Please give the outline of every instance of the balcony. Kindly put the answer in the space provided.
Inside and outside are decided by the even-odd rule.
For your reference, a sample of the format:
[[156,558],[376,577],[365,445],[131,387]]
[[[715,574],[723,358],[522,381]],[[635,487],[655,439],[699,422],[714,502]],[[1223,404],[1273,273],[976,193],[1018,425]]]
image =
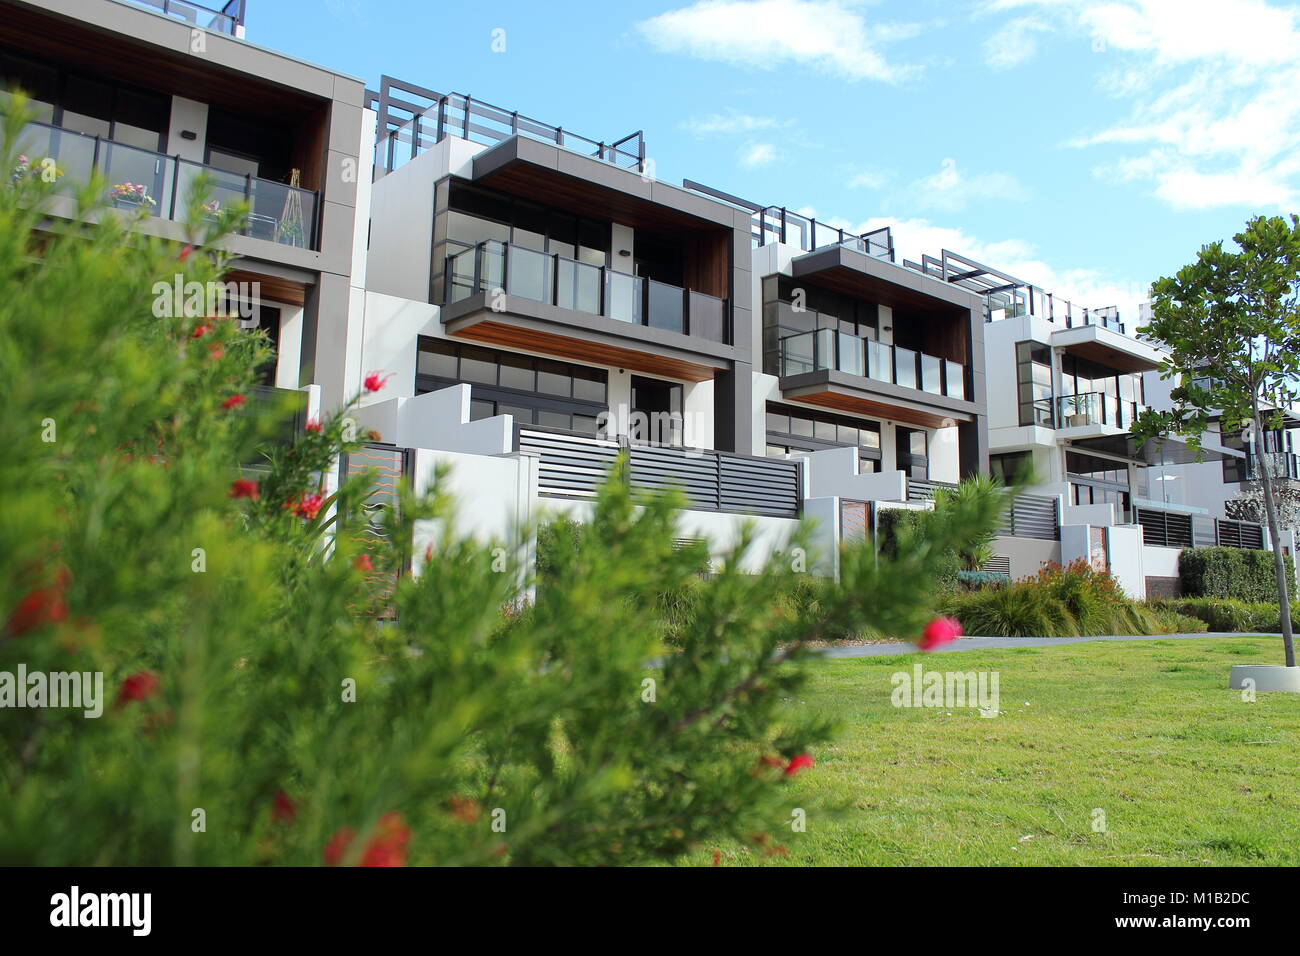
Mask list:
[[937,395],[960,399],[966,399],[966,370],[961,364],[904,348],[861,338],[831,329],[820,329],[786,336],[780,340],[780,376],[784,378],[821,370],[835,370],[876,381]]
[[1057,397],[1056,402],[1056,424],[1061,429],[1087,428],[1104,431],[1109,428],[1118,431],[1128,431],[1137,417],[1146,407],[1134,401],[1121,399],[1113,395],[1096,392]]
[[623,322],[701,338],[718,343],[727,343],[727,300],[560,256],[540,252],[493,239],[449,257],[447,269],[447,303],[453,303],[480,291],[500,290],[511,295]]
[[520,346],[558,357],[605,364],[691,381],[706,381],[733,361],[728,300],[611,269],[490,239],[447,258],[445,299],[442,318],[449,335],[500,345]]
[[129,0],[136,5],[147,8],[206,30],[242,38],[246,13],[245,0],[230,0],[218,8],[189,0]]
[[240,201],[248,204],[249,216],[242,235],[292,247],[317,249],[318,197],[317,192],[230,171],[42,123],[32,123],[24,130],[21,149],[28,163],[10,174],[36,173],[43,158],[54,159],[59,175],[58,192],[71,196],[98,171],[109,184],[104,200],[116,208],[173,221],[186,218],[188,198],[195,180],[205,173],[209,178],[210,206],[214,213]]
[[1246,458],[1246,479],[1251,481],[1260,479],[1265,469],[1270,477],[1277,479],[1300,480],[1300,456],[1292,453],[1268,452],[1262,458],[1252,452],[1248,452]]

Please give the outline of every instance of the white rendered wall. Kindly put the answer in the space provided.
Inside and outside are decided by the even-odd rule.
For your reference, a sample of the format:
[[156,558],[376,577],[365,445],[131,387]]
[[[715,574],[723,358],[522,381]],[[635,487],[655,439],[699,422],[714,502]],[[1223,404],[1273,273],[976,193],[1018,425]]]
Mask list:
[[455,137],[447,137],[422,154],[382,177],[373,184],[370,215],[370,247],[366,289],[423,302],[429,299],[436,183],[449,174],[468,175],[473,156],[487,148]]

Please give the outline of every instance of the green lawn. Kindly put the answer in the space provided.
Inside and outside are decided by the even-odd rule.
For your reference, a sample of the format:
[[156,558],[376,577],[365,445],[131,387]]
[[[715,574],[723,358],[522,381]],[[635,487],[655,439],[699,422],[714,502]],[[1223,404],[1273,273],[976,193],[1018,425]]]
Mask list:
[[[818,662],[807,696],[790,704],[838,717],[841,733],[790,786],[791,805],[807,811],[807,829],[783,839],[789,855],[766,857],[735,846],[704,847],[685,862],[707,865],[718,848],[723,865],[1298,865],[1300,857],[1300,696],[1264,693],[1252,704],[1226,688],[1231,663],[1281,663],[1279,638],[1231,638],[1110,643]],[[894,708],[890,675],[919,661],[929,670],[998,671],[1002,714],[986,720],[973,709]],[[1104,811],[1106,832],[1093,832],[1093,809]]]

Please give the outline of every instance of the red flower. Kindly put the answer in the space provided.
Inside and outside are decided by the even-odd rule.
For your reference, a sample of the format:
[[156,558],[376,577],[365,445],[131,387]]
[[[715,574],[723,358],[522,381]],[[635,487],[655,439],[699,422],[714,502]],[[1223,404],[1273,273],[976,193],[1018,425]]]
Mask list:
[[225,400],[222,404],[222,408],[226,409],[230,409],[241,406],[245,403],[246,399],[244,395],[236,393]]
[[196,339],[201,337],[211,330],[211,326],[204,324],[200,324],[194,328],[191,334],[191,337]]
[[308,494],[304,493],[299,502],[291,502],[286,505],[296,516],[309,520],[315,520],[323,504],[323,496],[317,493]]
[[125,678],[120,688],[116,703],[119,708],[132,701],[143,701],[153,696],[158,692],[159,680],[156,675],[148,671],[140,671]]
[[178,255],[178,261],[183,262],[187,260],[192,251],[192,245],[186,244]]
[[323,427],[319,421],[312,419],[307,422],[305,426],[305,430],[310,433],[314,433],[319,434],[323,433]]
[[339,864],[345,855],[347,849],[355,835],[351,827],[344,827],[337,831],[326,844],[324,851],[324,859],[327,865],[334,866]]
[[231,486],[229,497],[234,498],[248,498],[252,500],[257,500],[260,496],[260,490],[258,482],[247,479],[236,479]]
[[360,571],[366,572],[370,572],[374,570],[373,564],[369,553],[363,553],[356,558],[353,563],[355,568]]
[[800,770],[813,767],[815,762],[812,756],[805,753],[794,757],[785,768],[784,775],[788,777],[792,777],[797,774]]
[[64,591],[70,576],[61,571],[59,582],[50,587],[33,590],[20,600],[11,613],[5,626],[5,634],[9,636],[20,636],[43,626],[63,621],[68,617]]
[[951,642],[958,638],[962,633],[961,624],[953,617],[943,617],[931,621],[925,628],[922,638],[918,643],[918,648],[923,651],[929,652],[944,644]]
[[[365,867],[392,867],[405,865],[406,847],[410,837],[410,830],[399,813],[390,812],[383,815],[378,822],[374,834],[363,851],[359,865]],[[344,827],[335,833],[325,847],[324,858],[327,865],[337,865],[344,859],[356,833],[349,827]]]
[[469,824],[477,823],[480,813],[480,806],[476,801],[453,794],[449,801],[450,813],[455,820]]
[[721,861],[721,854],[719,850],[712,850],[712,865],[716,867],[720,865]]
[[290,822],[295,819],[297,811],[296,803],[281,789],[274,795],[272,803],[272,819],[278,822]]
[[220,360],[224,355],[224,348],[220,343],[215,343],[209,347],[210,359],[214,361]]
[[371,372],[364,380],[364,387],[367,392],[377,392],[383,389],[392,375],[383,375],[377,372]]

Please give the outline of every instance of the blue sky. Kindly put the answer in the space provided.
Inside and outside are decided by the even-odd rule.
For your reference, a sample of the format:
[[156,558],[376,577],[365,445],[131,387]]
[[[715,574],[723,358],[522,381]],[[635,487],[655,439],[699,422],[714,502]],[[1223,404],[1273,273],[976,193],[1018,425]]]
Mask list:
[[[1300,14],[1295,6],[1253,0],[947,0],[730,0],[585,3],[430,3],[425,0],[249,0],[248,40],[361,77],[374,89],[384,72],[441,91],[457,91],[606,142],[643,128],[659,179],[677,184],[689,177],[762,204],[785,205],[854,230],[892,223],[898,248],[909,257],[946,248],[972,256],[1089,306],[1119,304],[1130,319],[1149,282],[1189,261],[1203,242],[1229,237],[1253,214],[1300,210]],[[493,52],[494,31],[503,31],[505,51]]]

